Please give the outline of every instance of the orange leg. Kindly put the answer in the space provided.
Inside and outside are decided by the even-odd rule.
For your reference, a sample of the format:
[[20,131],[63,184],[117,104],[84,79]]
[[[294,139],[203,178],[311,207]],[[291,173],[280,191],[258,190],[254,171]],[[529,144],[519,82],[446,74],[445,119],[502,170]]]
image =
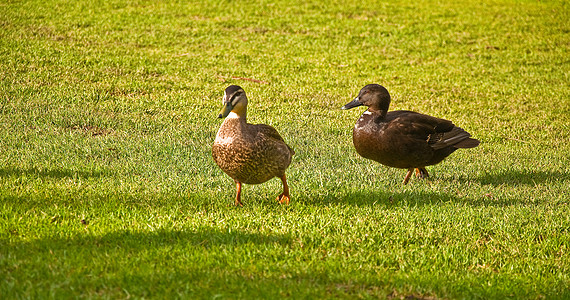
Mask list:
[[404,179],[403,183],[404,185],[407,184],[414,170],[414,168],[409,168],[407,173]]
[[278,196],[276,200],[280,202],[279,203],[283,204],[284,203],[288,205],[290,201],[290,198],[288,185],[286,179],[286,175],[284,174],[280,179],[282,180],[283,188],[283,192]]
[[236,187],[237,191],[236,195],[235,206],[243,206],[241,200],[241,193],[242,183],[237,181],[236,182]]
[[424,179],[429,177],[429,175],[427,169],[424,168],[426,167],[419,167],[421,168],[416,168],[416,176],[419,178]]

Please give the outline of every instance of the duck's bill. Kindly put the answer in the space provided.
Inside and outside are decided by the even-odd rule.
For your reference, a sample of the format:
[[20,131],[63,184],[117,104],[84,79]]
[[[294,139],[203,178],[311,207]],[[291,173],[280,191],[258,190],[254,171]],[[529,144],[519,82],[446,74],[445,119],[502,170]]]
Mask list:
[[343,106],[341,109],[346,110],[363,105],[359,100],[358,96],[357,98]]
[[230,102],[226,102],[228,103],[225,103],[218,117],[219,118],[223,118],[227,117],[233,108]]

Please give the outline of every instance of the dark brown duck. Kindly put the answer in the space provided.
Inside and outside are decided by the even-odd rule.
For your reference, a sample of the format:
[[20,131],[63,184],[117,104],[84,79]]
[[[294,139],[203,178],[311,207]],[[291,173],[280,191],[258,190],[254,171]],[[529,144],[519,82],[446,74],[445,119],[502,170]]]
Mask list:
[[470,134],[461,128],[454,125],[451,121],[414,112],[402,110],[388,112],[391,98],[386,88],[377,84],[369,84],[360,90],[359,94],[354,100],[342,107],[342,109],[349,109],[363,105],[368,107],[356,123],[353,129],[353,142],[357,152],[361,156],[391,167],[409,169],[402,183],[407,184],[412,173],[415,168],[417,177],[425,178],[429,176],[425,167],[439,163],[456,150],[460,148],[472,148],[478,146],[480,142],[476,139],[471,138]]

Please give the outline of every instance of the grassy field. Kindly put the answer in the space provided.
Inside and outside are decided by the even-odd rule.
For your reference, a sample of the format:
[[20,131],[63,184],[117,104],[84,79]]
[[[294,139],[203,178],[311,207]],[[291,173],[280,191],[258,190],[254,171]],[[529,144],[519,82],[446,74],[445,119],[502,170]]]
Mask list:
[[[436,1],[279,1],[205,1],[198,3],[151,1],[7,1],[0,2],[0,296],[5,299],[50,298],[220,298],[225,299],[290,298],[501,299],[570,298],[570,8],[567,2],[486,0],[443,3]],[[442,163],[428,168],[432,176],[427,182],[413,178],[407,186],[401,185],[405,171],[389,168],[359,157],[352,146],[351,129],[363,109],[339,110],[367,83],[382,83],[392,94],[392,109],[408,109],[452,120],[482,142],[478,148],[458,151]],[[246,185],[242,194],[244,208],[234,208],[235,183],[213,163],[210,148],[221,121],[217,118],[224,89],[231,84],[241,85],[249,96],[249,122],[274,125],[297,153],[287,173],[292,195],[291,205],[278,205],[274,200],[282,188],[278,178],[261,185]]]

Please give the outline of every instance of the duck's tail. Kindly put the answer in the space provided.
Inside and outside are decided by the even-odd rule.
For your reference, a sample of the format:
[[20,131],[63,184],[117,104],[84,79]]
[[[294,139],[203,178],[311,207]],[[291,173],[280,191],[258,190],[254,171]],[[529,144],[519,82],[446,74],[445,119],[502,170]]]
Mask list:
[[452,146],[456,148],[472,148],[477,147],[480,143],[480,141],[471,137],[471,134],[467,132],[461,128],[456,126],[451,131],[440,134],[434,140],[431,136],[428,139],[428,143],[430,143],[433,149],[437,150]]
[[288,144],[287,146],[288,148],[291,156],[292,156],[296,153],[295,152]]
[[468,138],[458,143],[453,145],[454,147],[459,148],[472,148],[477,147],[480,143],[480,141],[476,139],[470,138]]

